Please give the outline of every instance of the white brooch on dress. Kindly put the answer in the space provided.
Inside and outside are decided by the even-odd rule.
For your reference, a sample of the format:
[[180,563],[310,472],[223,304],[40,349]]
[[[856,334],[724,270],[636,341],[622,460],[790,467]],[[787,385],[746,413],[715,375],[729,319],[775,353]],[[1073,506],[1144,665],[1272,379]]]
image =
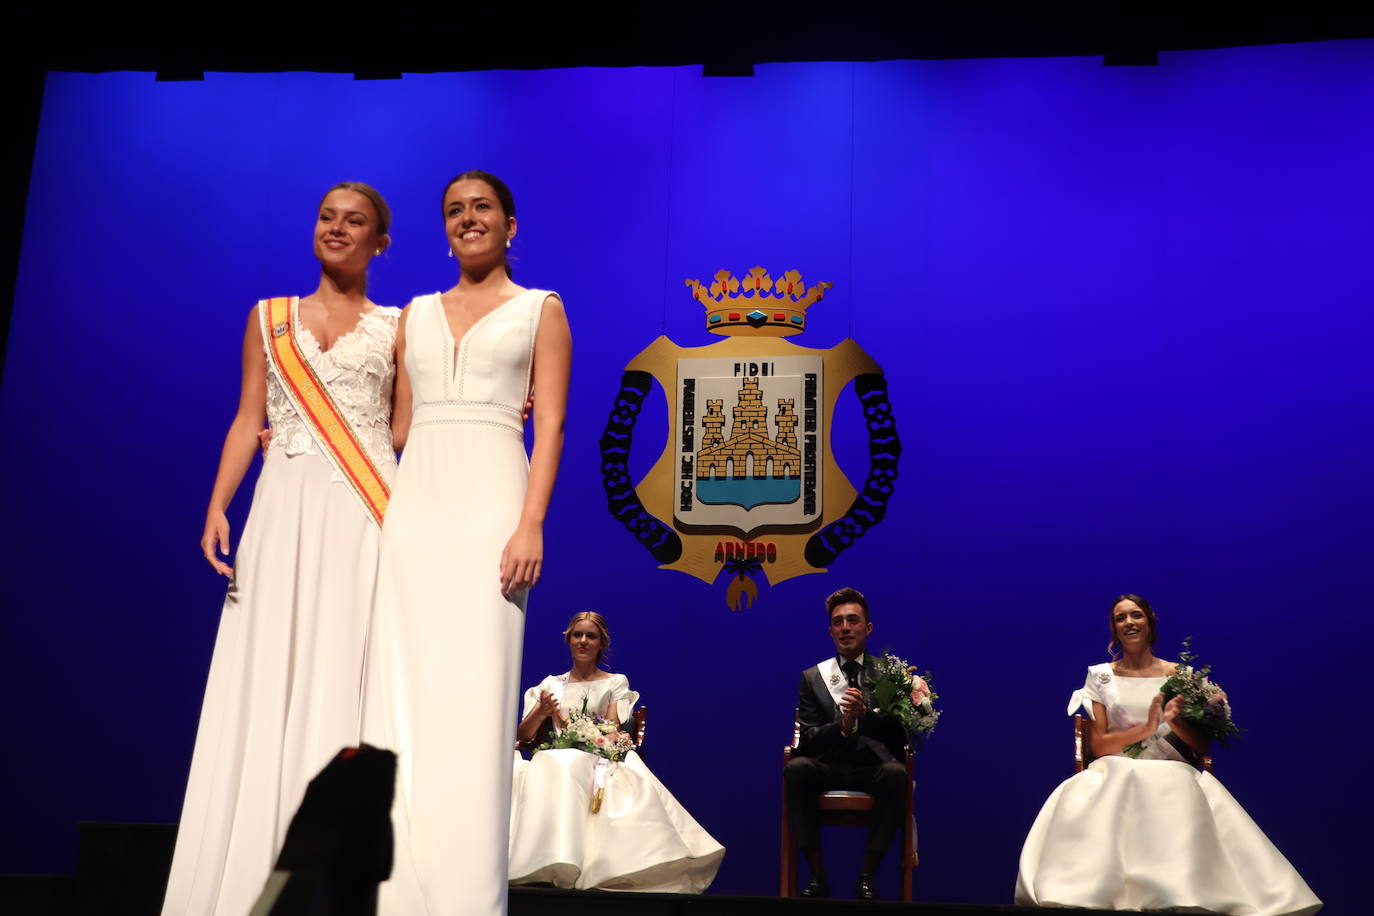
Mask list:
[[1104,672],[1099,672],[1097,675],[1097,680],[1100,685],[1105,685],[1111,681],[1111,674]]
[[273,337],[280,337],[287,333],[288,326],[286,322],[279,322],[273,326],[272,331]]

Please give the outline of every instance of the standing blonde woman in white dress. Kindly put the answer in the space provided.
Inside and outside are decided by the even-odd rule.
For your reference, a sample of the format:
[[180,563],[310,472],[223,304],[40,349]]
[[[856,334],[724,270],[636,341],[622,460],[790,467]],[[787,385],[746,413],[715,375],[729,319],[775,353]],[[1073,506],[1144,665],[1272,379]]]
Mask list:
[[[1296,871],[1218,780],[1187,762],[1207,752],[1207,740],[1181,716],[1182,697],[1163,703],[1160,689],[1178,665],[1153,656],[1157,619],[1148,601],[1138,595],[1123,595],[1111,606],[1112,647],[1121,646],[1122,658],[1090,667],[1084,688],[1072,695],[1069,713],[1084,704],[1092,719],[1092,765],[1059,785],[1044,804],[1022,848],[1015,897],[1017,904],[1111,910],[1180,910],[1253,916],[1309,916],[1323,906]],[[1138,757],[1123,755],[1125,748],[1141,745]]]
[[[562,302],[555,293],[518,287],[511,279],[505,253],[517,231],[513,196],[499,178],[484,172],[467,172],[444,187],[443,210],[449,244],[460,265],[459,283],[444,293],[417,297],[404,312],[398,339],[397,411],[413,406],[407,443],[384,533],[365,684],[363,740],[397,753],[397,782],[393,816],[396,855],[391,878],[381,887],[380,912],[401,916],[505,913],[511,758],[527,590],[539,580],[543,557],[543,528],[561,453],[571,357],[571,335]],[[532,453],[526,455],[521,414],[531,391],[534,397]]]
[[[366,267],[388,244],[389,209],[374,188],[350,181],[331,188],[318,207],[313,250],[322,267],[319,287],[309,297],[263,300],[249,315],[243,343],[241,401],[225,441],[200,543],[205,560],[231,581],[220,620],[163,912],[168,916],[245,915],[261,891],[308,782],[341,748],[357,742],[362,665],[380,538],[379,500],[395,469],[390,420],[398,309],[376,306],[366,295]],[[225,511],[257,452],[264,418],[273,431],[233,565],[227,563],[232,535]],[[332,408],[334,434],[350,442],[331,441],[299,398],[298,385],[317,385]],[[366,495],[356,486],[371,476]]]

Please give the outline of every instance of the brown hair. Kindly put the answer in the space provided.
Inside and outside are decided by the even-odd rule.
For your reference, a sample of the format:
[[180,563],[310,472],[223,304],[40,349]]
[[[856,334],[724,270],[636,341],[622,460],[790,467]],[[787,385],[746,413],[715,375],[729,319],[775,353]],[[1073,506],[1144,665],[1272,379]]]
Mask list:
[[1148,600],[1137,594],[1128,593],[1119,596],[1113,600],[1109,608],[1109,629],[1111,636],[1108,646],[1109,654],[1114,661],[1120,657],[1119,646],[1117,641],[1114,616],[1117,605],[1124,601],[1130,601],[1134,603],[1144,612],[1148,626],[1148,642],[1152,647],[1157,641],[1157,616]]
[[[441,213],[444,208],[448,190],[456,183],[463,180],[478,180],[488,184],[496,194],[504,215],[508,218],[513,218],[516,214],[514,197],[509,187],[498,177],[491,173],[477,169],[466,171],[455,176],[445,185],[441,197]],[[507,258],[504,268],[508,278],[513,278],[513,271]]]
[[377,217],[376,230],[379,238],[388,234],[391,217],[390,208],[381,194],[377,189],[366,183],[353,181],[345,181],[338,183],[327,190],[321,200],[319,207],[323,207],[324,200],[332,192],[340,189],[352,191],[362,194],[372,203]]
[[851,603],[858,604],[863,610],[865,621],[870,621],[868,602],[862,593],[851,587],[843,587],[834,592],[826,598],[825,602],[828,615],[832,613],[838,605]]
[[577,623],[584,620],[589,621],[596,627],[601,636],[602,644],[595,660],[598,665],[608,650],[611,639],[606,621],[600,613],[593,611],[583,611],[573,615],[563,633],[565,643],[571,645],[572,632]]

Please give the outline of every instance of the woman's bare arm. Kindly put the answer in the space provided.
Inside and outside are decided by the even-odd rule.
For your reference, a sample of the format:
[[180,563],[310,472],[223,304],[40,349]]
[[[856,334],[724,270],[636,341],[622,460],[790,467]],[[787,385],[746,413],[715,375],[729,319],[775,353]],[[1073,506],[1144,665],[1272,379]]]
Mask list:
[[526,495],[519,523],[503,552],[500,569],[501,589],[505,593],[536,584],[542,571],[543,551],[542,530],[558,469],[564,437],[572,350],[571,333],[562,301],[551,295],[545,301],[535,343],[533,381],[534,403],[534,438]]
[[517,730],[517,738],[523,744],[528,744],[536,737],[545,720],[558,715],[558,704],[548,691],[541,691],[538,702],[534,705],[520,723]]
[[1091,748],[1093,756],[1099,757],[1119,754],[1125,747],[1145,740],[1157,731],[1161,715],[1161,695],[1156,695],[1151,704],[1146,723],[1124,730],[1111,730],[1108,720],[1108,715],[1104,705],[1097,701],[1093,701],[1093,714]]
[[413,394],[405,367],[405,351],[406,343],[405,332],[409,310],[408,306],[402,313],[398,321],[395,351],[395,373],[391,417],[391,424],[393,448],[398,453],[404,449],[412,419],[413,407]]
[[243,341],[241,391],[238,409],[226,436],[207,512],[201,544],[206,559],[217,572],[231,578],[234,570],[216,555],[216,547],[223,556],[228,556],[230,548],[230,529],[225,513],[254,458],[259,446],[259,433],[266,419],[266,361],[259,323],[258,310],[256,306],[249,313]]

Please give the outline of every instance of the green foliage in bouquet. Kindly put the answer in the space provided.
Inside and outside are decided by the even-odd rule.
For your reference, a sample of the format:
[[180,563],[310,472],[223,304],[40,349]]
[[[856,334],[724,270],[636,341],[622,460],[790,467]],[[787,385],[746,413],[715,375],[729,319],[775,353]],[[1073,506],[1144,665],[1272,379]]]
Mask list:
[[900,722],[907,732],[924,735],[933,732],[940,714],[932,704],[939,697],[930,686],[931,676],[927,670],[923,680],[915,675],[915,667],[891,653],[886,653],[877,660],[878,676],[871,689],[877,711]]
[[1209,679],[1211,665],[1197,666],[1197,658],[1191,648],[1191,635],[1183,640],[1176,673],[1168,678],[1162,686],[1163,703],[1167,703],[1176,696],[1182,697],[1181,717],[1207,739],[1227,743],[1243,731],[1232,721],[1231,710],[1222,687]]
[[561,731],[554,734],[552,738],[534,749],[534,754],[544,750],[563,749],[573,749],[605,757],[614,762],[623,761],[634,745],[631,737],[620,729],[617,723],[589,712],[584,697],[582,709],[569,715],[567,726]]

